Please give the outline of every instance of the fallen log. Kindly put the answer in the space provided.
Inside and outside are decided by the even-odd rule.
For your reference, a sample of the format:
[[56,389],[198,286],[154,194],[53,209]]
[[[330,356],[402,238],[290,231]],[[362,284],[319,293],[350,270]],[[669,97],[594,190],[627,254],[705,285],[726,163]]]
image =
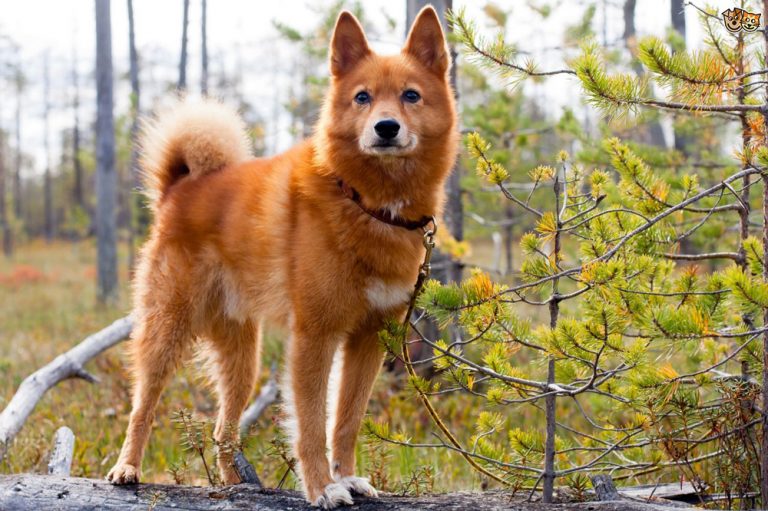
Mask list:
[[96,378],[84,369],[85,364],[93,358],[126,338],[130,335],[132,324],[130,317],[124,317],[98,332],[88,337],[68,351],[58,356],[51,362],[26,378],[21,384],[11,400],[0,415],[0,461],[4,458],[10,443],[20,430],[38,402],[48,390],[63,380],[74,377],[82,378],[90,382],[97,382]]
[[[16,511],[37,511],[43,509],[70,511],[122,510],[131,511],[169,511],[182,509],[186,511],[224,511],[228,510],[283,511],[310,510],[302,495],[296,491],[263,489],[255,485],[244,484],[226,487],[192,487],[176,485],[145,484],[125,486],[114,486],[102,480],[28,474],[0,475],[0,509],[12,509]],[[676,508],[631,501],[570,503],[549,505],[525,502],[526,495],[514,496],[507,492],[491,491],[482,493],[462,492],[412,497],[385,495],[377,499],[355,497],[355,509],[364,511],[427,510],[454,511],[471,509],[478,511],[540,511],[544,509],[568,511],[680,511]]]

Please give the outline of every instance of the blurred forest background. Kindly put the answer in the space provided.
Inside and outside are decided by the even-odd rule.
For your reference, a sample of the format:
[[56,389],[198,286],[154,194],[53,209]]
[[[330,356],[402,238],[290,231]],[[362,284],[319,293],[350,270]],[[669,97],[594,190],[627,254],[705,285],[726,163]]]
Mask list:
[[[443,13],[455,55],[455,82],[466,145],[449,185],[445,225],[452,235],[441,240],[432,281],[421,298],[417,335],[404,344],[396,326],[381,336],[391,356],[375,389],[358,462],[380,490],[405,493],[509,486],[519,492],[543,488],[542,498],[586,499],[589,473],[608,472],[621,484],[688,482],[703,506],[764,507],[768,489],[765,405],[766,282],[764,210],[766,47],[763,30],[727,32],[720,13],[733,7],[763,13],[763,4],[722,1],[712,7],[677,0],[513,1],[433,2]],[[80,2],[58,23],[72,35],[51,43],[8,19],[0,21],[0,300],[0,406],[8,402],[23,378],[81,339],[129,312],[131,268],[151,220],[138,187],[135,138],[139,121],[179,91],[193,97],[209,95],[238,106],[248,124],[256,156],[272,154],[310,134],[327,84],[327,46],[337,13],[345,7],[359,16],[376,50],[397,51],[415,14],[426,2],[327,1],[274,6],[200,0],[163,2],[157,13],[148,1]],[[45,397],[0,463],[2,472],[43,471],[54,430],[65,423],[78,435],[73,476],[100,477],[115,462],[130,409],[130,382],[119,347],[92,362],[99,384],[67,380]],[[200,457],[189,446],[190,431],[209,432],[216,400],[190,360],[164,396],[144,463],[144,481],[207,483]],[[295,486],[291,463],[277,426],[279,410],[273,406],[244,438],[244,451],[268,485]],[[267,368],[280,360],[282,331],[270,334],[265,355]],[[56,12],[55,2],[39,1],[23,8]]]

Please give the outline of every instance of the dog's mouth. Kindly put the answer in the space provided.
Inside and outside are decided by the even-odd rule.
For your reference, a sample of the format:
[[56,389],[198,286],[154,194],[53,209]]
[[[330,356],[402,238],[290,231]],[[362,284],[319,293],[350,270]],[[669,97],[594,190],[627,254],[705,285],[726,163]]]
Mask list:
[[411,139],[408,140],[404,143],[393,140],[379,139],[375,143],[361,147],[364,153],[378,155],[398,156],[410,152],[415,145],[415,140]]

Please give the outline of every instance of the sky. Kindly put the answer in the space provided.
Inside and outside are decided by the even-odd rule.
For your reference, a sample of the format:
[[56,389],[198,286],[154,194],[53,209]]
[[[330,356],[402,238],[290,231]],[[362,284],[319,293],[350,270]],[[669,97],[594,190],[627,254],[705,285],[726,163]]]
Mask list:
[[[59,161],[60,130],[72,124],[72,70],[74,61],[83,89],[80,114],[85,130],[93,122],[95,97],[93,70],[95,59],[94,1],[88,0],[0,0],[0,36],[8,37],[21,48],[19,57],[0,48],[0,59],[20,59],[31,83],[23,98],[22,145],[35,159],[33,174],[42,173],[47,159],[42,147],[44,129],[42,79],[44,58],[47,54],[50,64],[52,112],[49,131],[52,141],[51,162]],[[330,0],[208,0],[208,41],[211,71],[219,69],[242,73],[244,93],[268,122],[267,147],[270,152],[282,150],[293,142],[286,116],[280,107],[294,83],[290,61],[295,48],[281,40],[273,24],[276,20],[304,31],[318,22],[311,6],[331,4]],[[142,78],[154,81],[175,81],[181,36],[182,0],[134,0],[137,45],[142,62]],[[541,68],[562,67],[562,53],[551,49],[561,44],[564,27],[578,19],[589,1],[530,1],[538,5],[547,3],[555,7],[547,23],[541,23],[523,0],[497,0],[496,4],[513,10],[506,35],[540,63]],[[363,7],[379,35],[371,41],[375,50],[385,53],[397,52],[405,37],[405,1],[362,0]],[[111,6],[116,115],[125,114],[128,104],[128,26],[126,0],[113,0]],[[572,78],[560,77],[538,85],[526,85],[527,91],[543,102],[549,114],[556,115],[565,106],[580,105],[581,91]],[[667,0],[637,0],[636,21],[638,33],[663,36],[669,25],[669,4]],[[189,54],[188,83],[193,92],[199,89],[201,0],[191,0],[189,27]],[[600,36],[604,27],[608,41],[619,38],[623,30],[621,2],[608,0],[609,9],[601,9],[607,0],[596,0],[598,7],[595,26]],[[454,0],[454,8],[466,8],[469,17],[478,20],[479,31],[491,39],[495,34],[482,14],[482,0]],[[15,100],[10,85],[0,82],[0,125],[12,129]],[[702,35],[693,7],[687,7],[688,44],[693,47],[700,46]],[[731,6],[731,1],[708,2],[723,10]],[[388,27],[388,18],[395,21],[394,31]],[[582,109],[582,115],[589,115],[588,110]]]

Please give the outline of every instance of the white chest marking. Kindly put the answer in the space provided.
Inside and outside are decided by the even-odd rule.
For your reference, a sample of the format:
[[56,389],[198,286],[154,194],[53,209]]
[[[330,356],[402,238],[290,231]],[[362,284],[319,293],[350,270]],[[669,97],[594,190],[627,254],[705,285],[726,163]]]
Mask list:
[[393,307],[407,304],[411,295],[411,286],[397,283],[389,284],[379,279],[370,279],[366,288],[366,294],[369,304],[378,310],[385,310]]

